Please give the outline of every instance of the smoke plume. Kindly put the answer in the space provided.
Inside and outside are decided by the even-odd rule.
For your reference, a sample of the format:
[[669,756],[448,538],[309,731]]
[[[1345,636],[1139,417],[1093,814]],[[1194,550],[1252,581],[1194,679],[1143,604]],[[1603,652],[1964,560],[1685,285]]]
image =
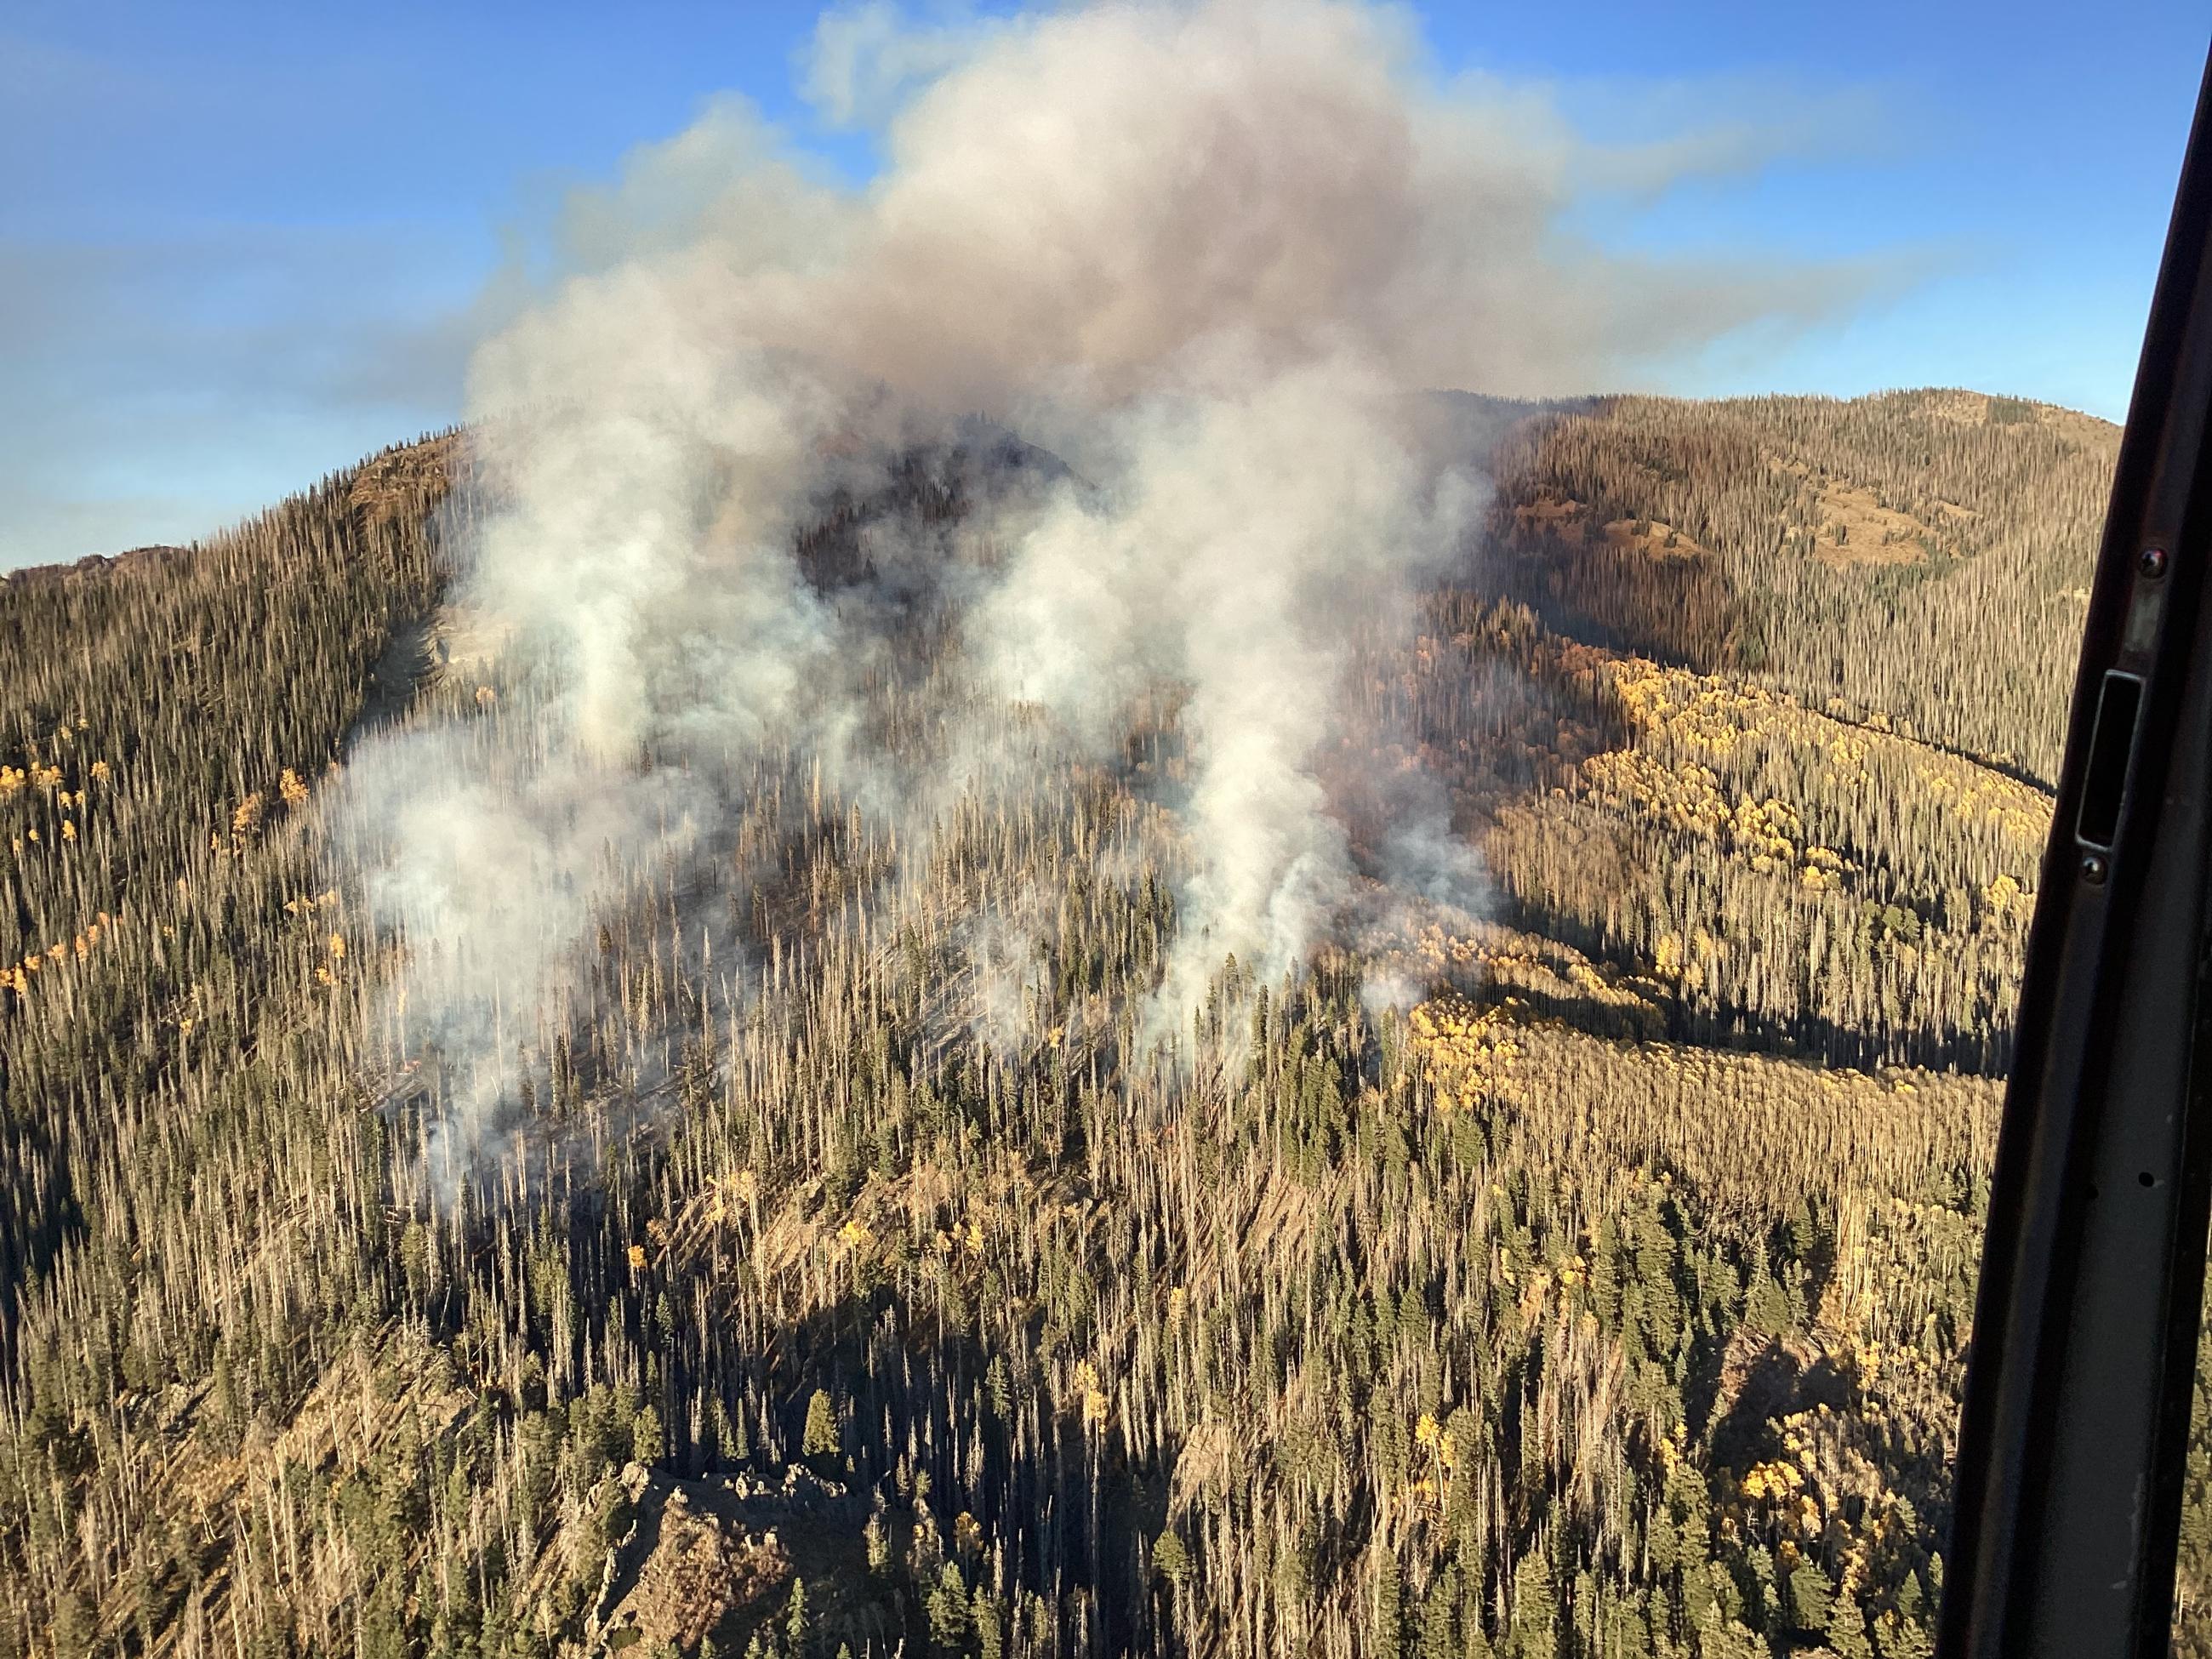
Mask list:
[[[859,189],[827,180],[740,104],[718,102],[690,132],[633,155],[615,185],[577,193],[558,231],[565,270],[474,360],[469,398],[489,501],[456,594],[457,673],[475,663],[485,692],[368,746],[353,792],[373,896],[407,946],[401,1038],[465,1065],[447,1129],[465,1164],[517,1042],[560,1018],[599,912],[643,870],[728,848],[750,795],[779,768],[815,768],[926,846],[947,799],[1000,763],[1000,739],[979,731],[920,767],[870,735],[860,686],[906,612],[881,595],[825,596],[793,553],[811,517],[979,410],[1065,461],[1010,499],[980,497],[973,536],[995,553],[951,573],[939,544],[870,549],[873,579],[955,584],[963,671],[994,699],[1033,710],[1070,750],[1112,764],[1133,710],[1170,687],[1188,768],[1172,805],[1183,843],[1176,939],[1161,996],[1170,1009],[1196,996],[1228,954],[1270,980],[1293,972],[1347,914],[1356,860],[1322,762],[1346,729],[1343,691],[1356,631],[1402,629],[1419,588],[1463,560],[1484,490],[1467,457],[1437,450],[1413,394],[1440,386],[1534,396],[1618,385],[1752,320],[1814,317],[1854,296],[1850,271],[1641,262],[1577,240],[1565,227],[1589,155],[1539,98],[1439,82],[1398,11],[1343,0],[1201,0],[1082,7],[975,27],[909,31],[881,6],[825,19],[809,85],[833,118],[882,117],[883,170]],[[1469,903],[1474,866],[1434,796],[1415,791],[1379,871],[1415,896]]]

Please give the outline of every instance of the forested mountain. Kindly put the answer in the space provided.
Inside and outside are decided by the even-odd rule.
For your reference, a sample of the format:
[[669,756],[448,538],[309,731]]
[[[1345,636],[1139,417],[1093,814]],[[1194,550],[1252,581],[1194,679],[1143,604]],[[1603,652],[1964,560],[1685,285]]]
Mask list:
[[[924,590],[896,654],[870,666],[868,720],[921,755],[956,712],[1018,757],[946,799],[925,848],[798,751],[760,755],[710,871],[640,866],[599,924],[575,1007],[508,1033],[527,1079],[489,1176],[441,1201],[422,1152],[456,1084],[392,1009],[399,951],[343,876],[325,810],[368,732],[503,719],[509,689],[475,656],[445,589],[479,489],[459,436],[393,449],[204,545],[0,582],[0,1655],[358,1653],[1483,1655],[1540,1659],[1928,1655],[1985,1181],[2075,646],[2118,433],[2069,412],[1958,392],[1858,399],[1619,400],[1504,411],[1486,520],[1407,640],[1364,646],[1348,791],[1419,764],[1495,884],[1487,916],[1399,909],[1279,983],[1227,960],[1171,1061],[1135,1030],[1176,930],[1177,853],[1156,787],[1181,765],[1172,699],[1108,766],[1030,741],[1023,708],[973,707]],[[825,593],[850,580],[871,519],[957,526],[997,471],[1044,460],[972,446],[910,456],[869,499],[828,501],[797,551]],[[2201,1453],[2185,1542],[2182,1651],[2212,1652],[2194,1601],[2212,1565]]]

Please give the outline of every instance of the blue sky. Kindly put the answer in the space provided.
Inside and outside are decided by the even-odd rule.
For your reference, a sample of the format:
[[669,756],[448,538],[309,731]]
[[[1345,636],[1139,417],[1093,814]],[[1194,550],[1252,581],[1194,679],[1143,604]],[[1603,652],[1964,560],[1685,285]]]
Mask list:
[[[680,131],[712,93],[737,90],[856,181],[873,165],[866,139],[826,131],[794,89],[818,8],[781,4],[391,3],[347,9],[216,0],[186,5],[0,0],[0,567],[199,535],[383,444],[453,420],[479,296],[522,227],[542,223],[568,184],[610,175],[627,149]],[[2132,5],[1545,2],[1540,5],[1420,8],[1437,67],[1545,89],[1586,134],[1625,142],[1802,112],[1796,141],[1755,168],[1641,199],[1593,202],[1578,228],[1610,243],[1662,252],[1908,256],[1918,279],[1814,334],[1741,340],[1675,367],[1656,388],[1692,394],[1957,384],[2039,398],[2121,417],[2209,32],[2204,11],[2165,0]]]

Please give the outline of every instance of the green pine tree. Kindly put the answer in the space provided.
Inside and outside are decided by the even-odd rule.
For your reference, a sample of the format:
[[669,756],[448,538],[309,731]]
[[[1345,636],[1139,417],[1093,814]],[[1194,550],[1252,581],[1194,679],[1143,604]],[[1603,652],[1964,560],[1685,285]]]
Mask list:
[[817,1389],[810,1398],[803,1433],[802,1453],[807,1459],[836,1458],[841,1451],[841,1440],[835,1407],[827,1392]]

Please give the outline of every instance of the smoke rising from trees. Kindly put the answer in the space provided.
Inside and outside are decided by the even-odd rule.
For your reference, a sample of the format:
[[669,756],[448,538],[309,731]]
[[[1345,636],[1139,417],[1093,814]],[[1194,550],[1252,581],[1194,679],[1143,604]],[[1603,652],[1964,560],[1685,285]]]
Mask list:
[[[404,1030],[476,1066],[460,1144],[501,1089],[505,1058],[562,994],[599,908],[641,867],[714,848],[737,783],[763,754],[804,757],[926,847],[934,811],[997,752],[982,736],[931,787],[869,738],[862,684],[904,611],[825,596],[799,567],[793,541],[823,503],[979,410],[1062,458],[1073,471],[982,513],[968,534],[994,554],[955,576],[961,672],[992,696],[1041,710],[1059,740],[1113,764],[1130,708],[1169,686],[1189,769],[1176,806],[1186,872],[1163,1006],[1187,1003],[1231,953],[1267,979],[1291,972],[1346,919],[1361,876],[1328,778],[1355,629],[1398,626],[1420,586],[1470,553],[1485,491],[1468,458],[1435,447],[1413,395],[1438,386],[1529,396],[1614,385],[1755,319],[1811,319],[1855,298],[1867,276],[1845,270],[1652,264],[1580,243],[1565,229],[1583,148],[1539,99],[1435,79],[1397,11],[1329,0],[1201,0],[1196,4],[1092,5],[969,29],[908,30],[880,7],[826,20],[811,85],[835,116],[884,107],[884,168],[860,188],[830,183],[740,105],[715,104],[689,132],[632,156],[616,185],[578,193],[561,228],[568,270],[475,357],[470,402],[489,512],[468,538],[455,608],[465,651],[480,653],[486,702],[368,744],[352,794],[378,908],[410,940]],[[1432,800],[1401,825],[1370,874],[1419,896],[1469,902],[1471,871]],[[876,547],[878,578],[945,549]]]

